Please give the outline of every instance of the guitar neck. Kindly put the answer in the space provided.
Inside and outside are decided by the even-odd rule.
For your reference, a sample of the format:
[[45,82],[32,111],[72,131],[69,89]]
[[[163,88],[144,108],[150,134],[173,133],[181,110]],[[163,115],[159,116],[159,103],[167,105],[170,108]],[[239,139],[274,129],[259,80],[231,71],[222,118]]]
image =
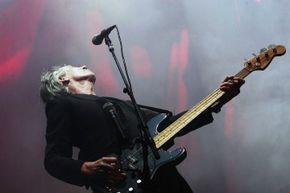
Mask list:
[[[164,129],[164,130],[154,137],[154,141],[156,145],[157,148],[159,148],[163,145],[173,137],[187,125],[202,113],[210,107],[214,105],[225,93],[226,92],[224,92],[218,88],[197,104],[185,113],[179,118],[174,122]],[[235,75],[235,76],[243,79],[251,73],[250,71],[245,68],[243,68],[240,72]]]

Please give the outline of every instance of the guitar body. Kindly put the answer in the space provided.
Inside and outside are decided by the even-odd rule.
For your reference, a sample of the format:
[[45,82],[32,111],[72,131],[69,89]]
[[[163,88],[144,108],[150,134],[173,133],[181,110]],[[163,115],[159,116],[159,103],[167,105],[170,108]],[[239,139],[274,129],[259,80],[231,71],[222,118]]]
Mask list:
[[[123,150],[121,155],[119,156],[120,164],[120,168],[127,173],[127,177],[125,181],[119,184],[107,185],[105,189],[111,193],[125,193],[132,192],[137,193],[152,192],[150,187],[150,183],[144,183],[144,179],[142,178],[143,164],[144,164],[143,160],[143,156],[142,147],[141,143],[136,143],[132,149],[127,149]],[[183,148],[178,148],[173,151],[167,151],[160,149],[158,151],[160,158],[156,160],[150,148],[148,148],[148,161],[150,181],[154,180],[155,175],[161,167],[173,166],[183,161],[186,156],[186,150]],[[165,114],[160,114],[153,118],[147,123],[150,135],[153,137],[158,135],[158,127],[163,120],[168,116]]]

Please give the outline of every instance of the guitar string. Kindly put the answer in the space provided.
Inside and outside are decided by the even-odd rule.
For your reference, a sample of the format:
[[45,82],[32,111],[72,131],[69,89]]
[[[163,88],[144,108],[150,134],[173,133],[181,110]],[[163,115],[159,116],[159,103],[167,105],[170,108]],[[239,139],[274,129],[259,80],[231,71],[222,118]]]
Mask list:
[[[176,134],[179,130],[183,128],[178,128],[176,127],[179,127],[185,124],[187,124],[189,118],[191,122],[195,117],[193,118],[189,117],[197,111],[193,111],[189,113],[186,116],[182,117],[176,121],[176,124],[173,124],[170,128],[170,126],[162,132],[161,132],[159,136],[155,137],[155,140],[157,143],[160,142],[158,146],[162,146],[164,144],[164,140],[167,141],[166,138],[170,138]],[[220,94],[220,89],[217,89],[211,94],[207,97],[205,99],[207,100],[204,100],[197,104],[193,109],[200,109],[204,108],[204,104],[205,105],[211,100],[216,96],[214,95]],[[242,69],[240,72],[235,75],[241,78],[245,77],[250,72],[246,69]],[[173,130],[175,128],[178,129]],[[172,133],[170,134],[167,133]]]
[[161,141],[161,147],[164,143],[165,138],[171,135],[173,136],[174,135],[184,127],[181,128],[179,127],[187,124],[194,119],[197,115],[195,117],[191,116],[197,113],[196,112],[209,107],[209,101],[212,101],[213,97],[215,100],[216,96],[217,95],[222,94],[222,91],[218,89],[217,89],[209,95],[203,100],[200,102],[194,107],[186,113],[175,122],[167,128],[160,133],[159,136],[155,137],[157,142]]
[[[156,140],[157,142],[161,140],[163,140],[167,137],[168,139],[168,134],[169,132],[172,133],[172,128],[168,127],[170,128],[164,130],[164,132],[161,132],[159,136],[159,138],[157,135]],[[234,76],[237,76],[241,78],[245,78],[251,71],[245,68],[238,73]],[[182,116],[180,120],[177,120],[176,125],[175,123],[172,127],[178,126],[182,126],[182,124],[186,124],[187,118],[188,120],[187,116],[184,116],[183,118]],[[201,104],[198,104],[196,107],[202,108],[203,105],[211,99],[212,99],[211,95],[210,97],[207,97],[208,100],[202,101],[201,100]],[[263,60],[267,58],[264,57],[259,57],[259,59],[262,63],[266,62]],[[253,60],[255,59],[254,63],[257,63],[258,61],[257,57],[256,57],[251,60]],[[172,136],[176,134],[179,130],[179,128],[177,128],[177,132],[176,130],[173,134],[171,134]],[[191,114],[189,113],[188,115],[192,115],[192,112]],[[214,92],[212,96],[215,94]],[[170,135],[169,139],[171,137]],[[160,147],[162,145],[161,143]],[[250,63],[252,64],[251,61]]]

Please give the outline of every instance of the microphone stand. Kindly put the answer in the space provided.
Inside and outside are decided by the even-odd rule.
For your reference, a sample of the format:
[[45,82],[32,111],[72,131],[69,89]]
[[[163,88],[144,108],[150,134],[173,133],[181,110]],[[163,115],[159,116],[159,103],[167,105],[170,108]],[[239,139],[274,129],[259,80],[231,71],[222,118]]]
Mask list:
[[115,54],[114,49],[114,48],[110,39],[107,34],[105,38],[105,42],[109,49],[114,59],[125,85],[125,87],[123,90],[123,92],[128,94],[130,98],[136,112],[138,121],[139,123],[139,127],[141,135],[141,137],[143,137],[142,143],[143,157],[143,174],[145,181],[146,182],[144,183],[149,182],[150,176],[150,171],[148,163],[148,146],[150,147],[155,158],[159,160],[160,156],[155,144],[155,143],[148,130],[140,109],[136,102],[135,98],[127,80],[125,76],[118,60]]

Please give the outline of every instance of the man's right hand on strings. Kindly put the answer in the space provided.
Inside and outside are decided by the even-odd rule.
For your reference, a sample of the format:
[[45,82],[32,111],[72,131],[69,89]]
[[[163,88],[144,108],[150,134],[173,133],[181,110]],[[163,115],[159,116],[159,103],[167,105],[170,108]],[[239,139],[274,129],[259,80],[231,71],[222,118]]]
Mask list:
[[89,162],[84,162],[84,163],[81,168],[81,172],[85,175],[95,177],[93,176],[105,178],[109,183],[118,183],[126,179],[127,174],[119,169],[118,165],[118,161],[116,157],[103,157],[95,161]]

